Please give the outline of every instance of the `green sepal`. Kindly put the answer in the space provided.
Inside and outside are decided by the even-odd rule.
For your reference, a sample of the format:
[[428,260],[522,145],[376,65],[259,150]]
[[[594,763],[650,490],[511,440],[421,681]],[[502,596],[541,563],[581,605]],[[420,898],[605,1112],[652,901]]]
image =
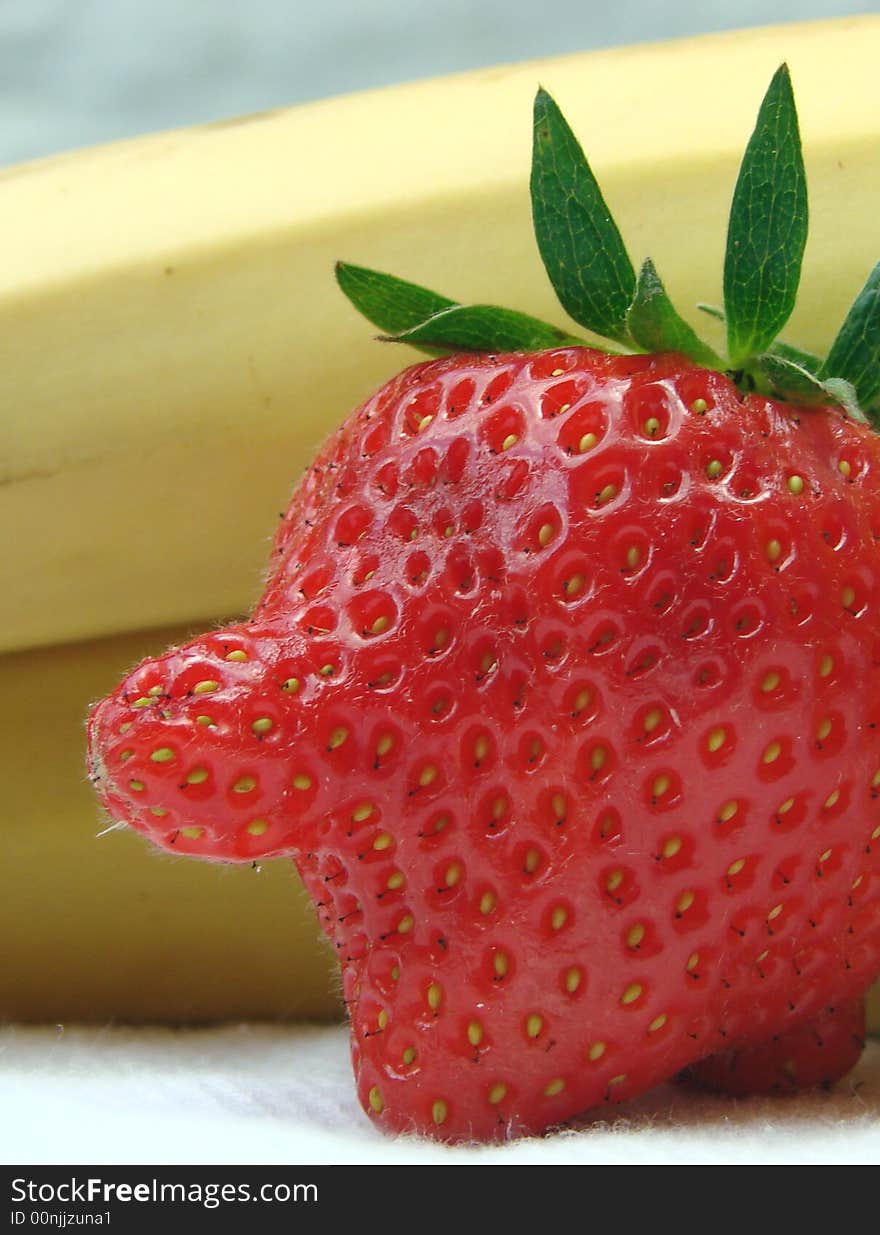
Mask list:
[[381,341],[408,343],[431,355],[441,355],[456,351],[507,351],[542,350],[569,344],[584,346],[586,341],[526,314],[490,305],[465,305],[417,285],[368,268],[337,262],[336,275],[340,287],[356,309],[382,330]]
[[633,340],[646,351],[670,351],[684,353],[698,364],[712,368],[723,368],[724,364],[714,350],[702,341],[691,327],[677,312],[670,299],[651,259],[647,258],[640,269],[634,299],[627,314],[627,328]]
[[698,302],[696,306],[698,310],[706,314],[719,322],[724,323],[726,320],[725,314],[722,308],[703,302]]
[[821,359],[813,354],[777,339],[768,350],[770,354],[791,362],[814,375],[818,375],[822,365]]
[[545,90],[539,89],[535,99],[531,189],[532,210],[536,240],[546,271],[560,303],[572,319],[595,334],[626,344],[630,342],[626,324],[628,310],[635,294],[636,276],[621,236],[582,149],[554,100]]
[[[442,310],[457,306],[457,302],[418,285],[378,271],[340,261],[335,264],[335,275],[340,288],[355,308],[384,333],[396,335],[421,323]],[[437,354],[435,350],[425,348],[432,356]]]
[[872,404],[880,391],[880,262],[870,273],[864,286],[850,309],[820,371],[822,377],[829,375],[845,379],[854,387],[863,407]]
[[525,314],[491,305],[454,305],[403,331],[380,337],[385,341],[424,345],[455,351],[483,352],[538,351],[571,344],[584,346],[585,342],[560,329]]
[[784,63],[775,73],[761,106],[756,125],[743,157],[731,205],[723,279],[729,360],[734,369],[741,367],[749,358],[766,352],[790,316],[795,302],[807,234],[808,218],[806,180],[795,104],[788,67]]
[[840,378],[822,379],[805,367],[776,353],[769,353],[757,359],[757,367],[769,383],[775,396],[804,404],[837,404],[843,407],[852,419],[867,423],[867,419],[859,404],[855,389],[850,383]]
[[839,403],[845,410],[850,419],[865,424],[872,424],[876,428],[878,424],[878,409],[863,409],[854,386],[845,379],[836,377],[824,378],[822,384],[832,401]]
[[[776,338],[792,311],[799,280],[808,224],[806,185],[797,116],[788,69],[783,63],[771,80],[743,159],[731,205],[723,280],[724,309],[701,302],[698,308],[726,326],[729,359],[724,362],[675,310],[650,258],[644,262],[637,279],[623,241],[579,143],[550,95],[540,89],[535,99],[531,196],[537,243],[556,294],[570,316],[594,334],[614,340],[627,350],[678,351],[704,366],[726,371],[743,390],[756,390],[803,403],[840,404],[851,417],[880,429],[880,263],[874,268],[843,323],[826,360]],[[368,268],[339,262],[336,269],[337,282],[352,304],[382,331],[382,339],[407,343],[433,356],[457,352],[539,351],[561,345],[596,345],[528,315],[492,305],[464,305],[418,285]]]

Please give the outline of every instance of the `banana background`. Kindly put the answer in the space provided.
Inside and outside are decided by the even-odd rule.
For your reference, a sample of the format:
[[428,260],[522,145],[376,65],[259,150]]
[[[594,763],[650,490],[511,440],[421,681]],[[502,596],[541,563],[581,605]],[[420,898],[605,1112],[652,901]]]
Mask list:
[[792,68],[810,187],[811,225],[799,306],[783,336],[809,350],[824,351],[879,254],[880,114],[873,104],[880,51],[880,17],[870,16],[619,49],[470,73],[76,152],[0,172],[0,402],[0,659],[5,735],[0,750],[4,810],[0,889],[0,1015],[23,1019],[178,1020],[337,1014],[332,964],[289,863],[231,870],[152,855],[138,838],[103,829],[82,768],[85,710],[136,660],[197,628],[245,612],[258,596],[273,525],[318,444],[375,386],[415,358],[413,352],[372,342],[370,329],[337,292],[332,271],[336,258],[387,270],[458,299],[500,302],[565,325],[532,242],[528,190],[531,102],[539,82],[553,93],[583,143],[635,261],[652,255],[677,306],[696,322],[696,301],[719,302],[727,212],[739,161],[766,84],[782,59]]

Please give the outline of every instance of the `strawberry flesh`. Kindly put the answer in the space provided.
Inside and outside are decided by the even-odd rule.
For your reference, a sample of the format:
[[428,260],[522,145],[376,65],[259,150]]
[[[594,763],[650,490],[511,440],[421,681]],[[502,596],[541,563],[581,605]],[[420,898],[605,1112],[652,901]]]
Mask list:
[[592,1107],[634,1096],[689,1067],[701,1082],[737,1092],[833,1080],[854,1063],[854,1011],[880,967],[880,582],[878,568],[880,442],[836,409],[803,409],[740,393],[727,378],[673,355],[612,357],[575,346],[535,355],[456,357],[417,365],[387,383],[329,441],[297,491],[275,537],[270,578],[253,617],[138,666],[90,718],[90,769],[107,811],[170,850],[222,861],[292,855],[339,957],[359,1095],[366,1111],[386,1129],[481,1140],[546,1129]]

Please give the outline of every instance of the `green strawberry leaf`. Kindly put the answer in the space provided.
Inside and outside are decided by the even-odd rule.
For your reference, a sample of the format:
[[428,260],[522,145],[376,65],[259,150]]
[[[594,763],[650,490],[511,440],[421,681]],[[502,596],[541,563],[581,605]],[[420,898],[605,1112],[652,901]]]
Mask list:
[[880,262],[870,273],[866,282],[851,308],[820,371],[822,377],[844,378],[854,387],[861,403],[866,407],[873,402],[880,391]]
[[534,102],[534,126],[531,180],[531,199],[536,239],[543,263],[560,303],[573,320],[598,335],[624,343],[630,342],[625,320],[635,293],[636,277],[622,239],[578,141],[551,96],[540,88]]
[[442,310],[457,306],[457,302],[420,286],[371,269],[338,261],[335,267],[336,278],[340,288],[356,309],[383,332],[396,335],[421,323]]
[[783,64],[776,72],[767,91],[741,165],[730,212],[723,281],[730,364],[738,369],[750,358],[766,351],[789,317],[794,306],[807,234],[808,216],[806,183],[796,110],[788,67]]
[[647,258],[640,269],[634,299],[628,312],[627,326],[632,339],[647,351],[671,351],[684,353],[697,363],[708,367],[723,368],[723,363],[714,351],[700,339],[686,321],[680,317],[673,305],[651,259]]
[[855,390],[851,384],[840,378],[822,379],[800,364],[777,353],[768,353],[758,359],[757,364],[760,371],[770,384],[775,396],[805,404],[841,404],[852,419],[866,423],[867,419],[859,404]]
[[584,341],[574,338],[565,331],[522,313],[488,305],[453,305],[402,331],[380,337],[385,341],[410,343],[457,351],[505,352],[510,351],[537,351],[569,344],[584,345]]

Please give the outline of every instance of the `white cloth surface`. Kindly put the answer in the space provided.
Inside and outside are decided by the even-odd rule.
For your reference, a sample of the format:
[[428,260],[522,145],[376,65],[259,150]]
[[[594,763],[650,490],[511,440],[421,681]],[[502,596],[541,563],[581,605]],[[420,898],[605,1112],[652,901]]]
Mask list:
[[387,1138],[372,1126],[357,1104],[349,1061],[347,1031],[341,1026],[240,1025],[205,1030],[2,1027],[0,1033],[0,1162],[7,1164],[135,1165],[504,1163],[509,1164],[815,1164],[880,1162],[880,1040],[871,1040],[857,1068],[833,1089],[784,1098],[735,1100],[699,1093],[671,1084],[584,1122],[579,1128],[490,1147],[445,1147],[412,1137]]

